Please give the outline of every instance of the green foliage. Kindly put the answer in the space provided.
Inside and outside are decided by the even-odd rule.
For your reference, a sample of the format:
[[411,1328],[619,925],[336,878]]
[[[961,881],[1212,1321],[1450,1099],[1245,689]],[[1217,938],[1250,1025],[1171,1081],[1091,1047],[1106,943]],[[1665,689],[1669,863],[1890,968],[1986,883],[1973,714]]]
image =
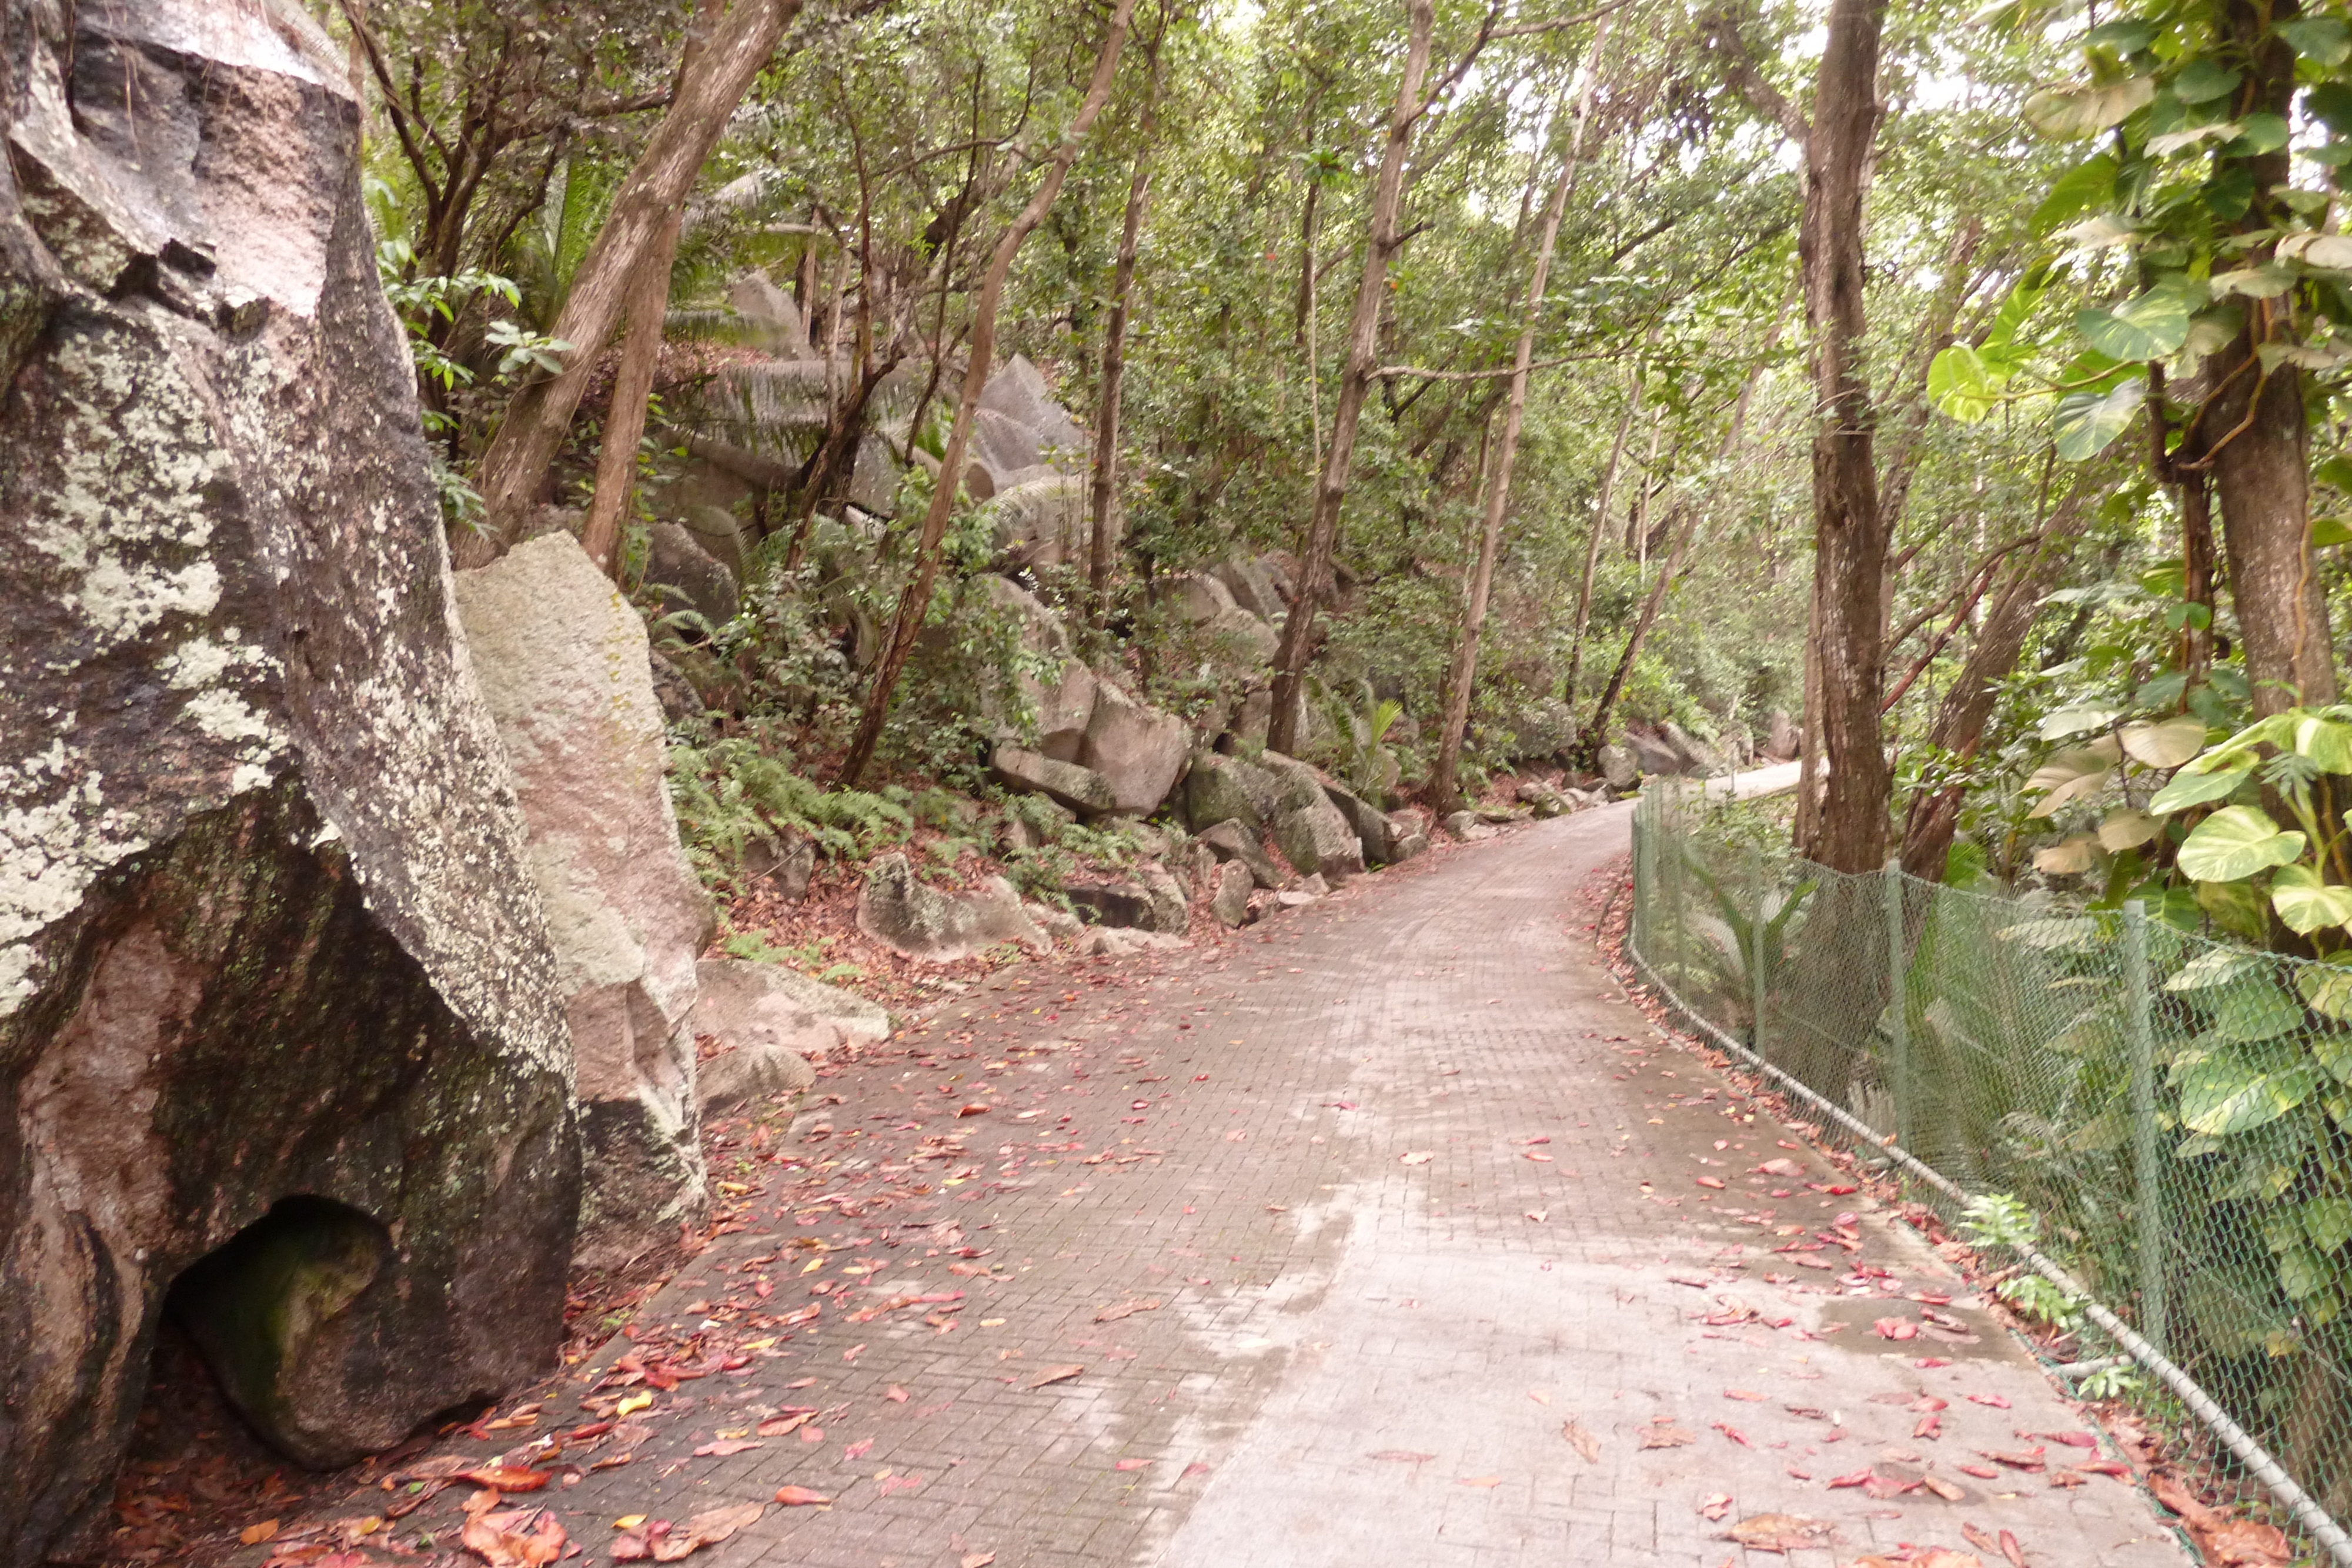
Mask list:
[[786,833],[805,837],[828,856],[862,858],[910,836],[916,821],[905,807],[880,795],[851,790],[827,790],[793,770],[788,759],[769,754],[750,736],[715,740],[700,747],[674,745],[669,753],[671,791],[688,855],[708,883],[726,883],[753,841],[779,842]]

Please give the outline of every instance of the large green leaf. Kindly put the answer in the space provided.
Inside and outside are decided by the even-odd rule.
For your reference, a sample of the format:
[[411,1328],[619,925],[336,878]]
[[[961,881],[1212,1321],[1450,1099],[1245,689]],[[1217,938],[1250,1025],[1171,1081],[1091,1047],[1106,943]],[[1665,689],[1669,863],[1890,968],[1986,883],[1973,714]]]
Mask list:
[[1930,363],[1927,394],[1937,411],[1963,423],[1976,423],[1989,415],[1997,403],[1998,395],[2008,376],[1998,371],[1973,346],[1957,343],[1937,353]]
[[2344,20],[2330,16],[2273,22],[2272,30],[2289,44],[2298,55],[2324,67],[2341,66],[2352,54],[2352,32]]
[[[2231,985],[2258,971],[2261,961],[2242,950],[2223,945],[2208,947],[2165,982],[2165,989],[2177,993],[2200,991]],[[2347,970],[2347,977],[2352,979],[2352,970]]]
[[2299,1217],[2305,1232],[2314,1246],[2326,1252],[2335,1251],[2352,1239],[2352,1197],[2341,1196],[2324,1196],[2309,1199],[2303,1204]]
[[2151,78],[2140,77],[2102,85],[2089,84],[2040,89],[2026,99],[2021,111],[2030,124],[2045,134],[2062,140],[2081,140],[2090,138],[2125,120],[2154,99],[2157,86]]
[[2149,802],[2148,810],[2161,815],[2230,796],[2252,774],[2254,768],[2250,764],[2229,770],[2199,773],[2185,770],[2173,778]]
[[2067,394],[2057,403],[2053,433],[2059,456],[2067,462],[2081,462],[2097,455],[2131,426],[2146,397],[2146,382],[2134,376],[2104,393],[2087,391]]
[[2055,180],[2031,220],[2035,234],[2045,234],[2082,213],[2108,205],[2114,198],[2118,162],[2111,153],[2101,152],[2086,159]]
[[2248,1045],[2273,1040],[2302,1027],[2307,1019],[2303,1008],[2268,977],[2244,979],[2210,998],[2215,1029],[2224,1038]]
[[2174,94],[2181,102],[2191,105],[2210,102],[2233,92],[2242,79],[2240,72],[2209,58],[2192,59],[2179,74],[2172,84]]
[[2326,772],[2352,775],[2352,725],[2314,715],[2305,716],[2294,726],[2293,750]]
[[2243,1133],[2276,1121],[2301,1103],[2317,1084],[2317,1070],[2306,1062],[2266,1072],[2235,1052],[2215,1051],[2189,1066],[2179,1081],[2181,1124],[2192,1131],[2218,1137]]
[[2202,721],[2193,716],[2180,716],[2158,723],[2137,721],[2125,726],[2118,736],[2125,753],[2138,761],[2153,768],[2174,768],[2191,761],[2204,747],[2208,730]]
[[2086,308],[2077,312],[2076,325],[2095,349],[2118,361],[2160,360],[2178,350],[2189,337],[2191,315],[2206,302],[2204,286],[2183,277],[2171,277],[2155,284],[2138,295],[2110,308]]
[[2272,879],[2272,902],[2282,921],[2299,935],[2352,923],[2352,887],[2324,883],[2316,872],[2299,863],[2280,866]]
[[[2330,963],[2315,963],[2300,966],[2296,977],[2296,990],[2315,1012],[2338,1020],[2352,1019],[2352,967]],[[2336,1074],[2347,1082],[2352,1082],[2352,1043],[2339,1046],[2346,1069]],[[2328,1041],[2323,1040],[2318,1048],[2323,1061],[2327,1061]]]
[[2282,831],[2266,813],[2251,805],[2222,808],[2198,824],[2184,841],[2176,862],[2184,873],[2200,882],[2236,882],[2268,868],[2287,863],[2301,854],[2306,840],[2301,831]]

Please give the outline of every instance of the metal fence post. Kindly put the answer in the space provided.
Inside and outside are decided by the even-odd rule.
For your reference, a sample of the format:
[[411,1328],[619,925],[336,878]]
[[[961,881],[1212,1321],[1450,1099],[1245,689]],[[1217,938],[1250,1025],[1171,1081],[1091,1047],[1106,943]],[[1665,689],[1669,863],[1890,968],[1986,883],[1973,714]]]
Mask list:
[[1890,858],[1884,868],[1883,882],[1886,917],[1891,1090],[1895,1104],[1895,1132],[1898,1144],[1906,1148],[1912,1145],[1912,1109],[1913,1087],[1909,1043],[1903,876],[1899,859]]
[[1760,1058],[1765,1052],[1765,1015],[1768,983],[1766,937],[1768,916],[1768,868],[1761,848],[1750,851],[1754,872],[1755,894],[1751,933],[1752,953],[1748,963],[1751,994],[1751,1048]]
[[2141,1304],[2140,1333],[2161,1352],[2166,1343],[2167,1296],[2164,1266],[2164,1221],[2156,1100],[2147,919],[2142,900],[2124,903],[2124,977],[2126,992],[2125,1016],[2130,1054]]

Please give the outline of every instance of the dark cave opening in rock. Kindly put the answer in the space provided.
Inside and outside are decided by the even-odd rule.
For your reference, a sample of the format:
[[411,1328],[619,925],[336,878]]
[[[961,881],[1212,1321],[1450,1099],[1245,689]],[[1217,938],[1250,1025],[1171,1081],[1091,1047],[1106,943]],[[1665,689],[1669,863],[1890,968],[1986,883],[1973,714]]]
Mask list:
[[283,1199],[223,1245],[182,1270],[168,1291],[151,1354],[147,1384],[115,1488],[115,1528],[104,1562],[118,1568],[211,1563],[236,1546],[239,1532],[278,1512],[292,1512],[312,1493],[329,1494],[349,1483],[282,1439],[282,1395],[298,1381],[301,1347],[320,1323],[358,1297],[391,1254],[390,1237],[383,1226],[355,1207],[305,1194]]
[[264,1440],[298,1461],[314,1468],[332,1468],[357,1457],[323,1443],[305,1406],[306,1357],[320,1336],[375,1280],[392,1256],[391,1236],[381,1223],[361,1210],[330,1199],[303,1194],[280,1199],[260,1218],[182,1271],[166,1294],[164,1316],[199,1356],[226,1400]]

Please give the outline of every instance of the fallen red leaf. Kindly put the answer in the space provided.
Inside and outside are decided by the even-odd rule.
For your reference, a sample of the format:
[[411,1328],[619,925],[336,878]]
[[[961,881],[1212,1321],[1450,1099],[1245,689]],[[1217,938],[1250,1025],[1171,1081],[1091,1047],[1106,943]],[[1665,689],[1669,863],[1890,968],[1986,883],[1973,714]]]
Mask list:
[[1030,1381],[1025,1386],[1032,1390],[1079,1376],[1086,1369],[1084,1364],[1070,1364],[1046,1369]]
[[492,1465],[457,1472],[455,1478],[502,1492],[526,1492],[540,1490],[547,1484],[551,1473],[520,1467]]
[[1873,1325],[1875,1332],[1882,1337],[1891,1341],[1906,1341],[1915,1338],[1918,1332],[1918,1325],[1910,1320],[1890,1317],[1876,1319]]
[[1865,1486],[1873,1478],[1873,1471],[1867,1468],[1845,1475],[1831,1479],[1826,1484],[1829,1489],[1834,1490]]
[[1132,1471],[1146,1468],[1156,1462],[1152,1459],[1129,1458],[1117,1460],[1114,1468],[1119,1471]]
[[724,1439],[697,1448],[692,1452],[694,1457],[727,1457],[748,1450],[761,1448],[764,1445],[755,1440]]
[[1727,1516],[1733,1500],[1728,1494],[1716,1493],[1702,1500],[1698,1507],[1698,1511],[1708,1520],[1718,1521]]
[[774,1502],[789,1507],[823,1505],[831,1503],[831,1497],[810,1489],[795,1485],[787,1485],[778,1489],[773,1497]]

